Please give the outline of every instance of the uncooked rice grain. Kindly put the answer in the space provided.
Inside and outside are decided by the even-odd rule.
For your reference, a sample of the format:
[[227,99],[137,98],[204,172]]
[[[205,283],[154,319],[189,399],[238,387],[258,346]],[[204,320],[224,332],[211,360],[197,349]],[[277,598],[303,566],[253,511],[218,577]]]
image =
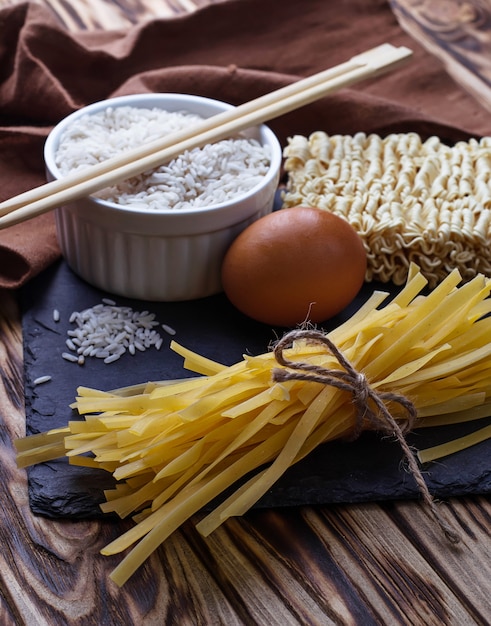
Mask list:
[[43,384],[47,382],[51,381],[52,377],[48,375],[44,375],[37,378],[33,381],[33,384],[37,386],[38,385]]
[[167,333],[172,336],[176,334],[176,330],[172,327],[166,324],[162,324],[162,329]]
[[67,331],[66,347],[70,350],[62,353],[62,359],[83,365],[87,357],[103,360],[106,365],[116,361],[127,352],[133,356],[137,351],[143,352],[149,348],[160,349],[163,343],[162,338],[156,328],[160,325],[153,314],[146,310],[141,312],[135,311],[130,306],[118,306],[112,300],[105,298],[101,303],[79,312],[75,311],[70,315],[70,323],[75,324],[76,328]]
[[[270,155],[268,147],[253,139],[237,136],[185,152],[169,163],[100,191],[95,194],[98,198],[134,209],[177,210],[208,207],[230,200],[251,190],[261,182],[270,165]],[[62,175],[96,164],[137,146],[198,123],[203,118],[188,112],[170,112],[155,108],[124,107],[109,107],[100,113],[84,115],[66,129],[61,138],[55,157],[56,163]]]

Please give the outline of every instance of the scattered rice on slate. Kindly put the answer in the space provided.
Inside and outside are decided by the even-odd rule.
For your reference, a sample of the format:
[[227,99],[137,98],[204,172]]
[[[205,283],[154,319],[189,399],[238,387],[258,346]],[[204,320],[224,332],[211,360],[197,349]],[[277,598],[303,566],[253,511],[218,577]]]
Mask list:
[[[102,190],[96,194],[99,198],[135,209],[178,210],[212,206],[248,192],[260,182],[269,169],[270,163],[269,149],[256,140],[238,136],[185,152],[170,163]],[[62,136],[55,156],[57,165],[63,175],[103,161],[134,147],[198,123],[202,118],[188,112],[170,112],[155,108],[151,109],[126,106],[122,107],[110,107],[99,113],[85,115],[68,127]]]
[[162,337],[156,329],[159,324],[154,314],[147,311],[137,312],[130,307],[118,306],[111,299],[104,299],[101,303],[80,312],[73,312],[70,317],[70,323],[75,324],[76,328],[67,331],[66,346],[68,350],[62,353],[62,357],[67,361],[83,365],[86,358],[92,357],[101,359],[107,364],[114,362],[127,352],[131,354],[151,348],[160,349],[163,343]]

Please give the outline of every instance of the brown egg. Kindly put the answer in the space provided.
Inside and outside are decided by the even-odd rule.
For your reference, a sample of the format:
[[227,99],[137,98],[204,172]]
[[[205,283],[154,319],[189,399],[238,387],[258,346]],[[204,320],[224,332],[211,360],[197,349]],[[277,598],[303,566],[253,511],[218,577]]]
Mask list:
[[309,207],[294,207],[273,212],[255,222],[242,232],[231,245],[225,257],[222,267],[222,282],[225,293],[233,305],[247,316],[264,323],[275,326],[293,326],[309,321],[313,323],[324,321],[337,314],[353,300],[363,283],[367,264],[366,253],[362,239],[348,222],[326,210]]

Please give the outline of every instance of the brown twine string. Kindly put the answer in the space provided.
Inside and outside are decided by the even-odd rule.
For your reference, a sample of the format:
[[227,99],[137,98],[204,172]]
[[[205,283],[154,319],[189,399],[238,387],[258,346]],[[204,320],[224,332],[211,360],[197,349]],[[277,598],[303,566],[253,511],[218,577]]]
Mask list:
[[[360,435],[366,422],[379,431],[395,436],[402,449],[407,460],[410,472],[414,478],[426,505],[448,540],[452,543],[458,543],[461,537],[455,530],[440,514],[405,436],[412,428],[418,415],[413,403],[403,395],[390,392],[376,392],[370,385],[363,373],[358,372],[331,340],[321,331],[298,329],[285,334],[274,347],[274,355],[277,362],[286,369],[274,368],[273,379],[278,382],[290,380],[305,380],[333,386],[351,393],[356,410],[356,420],[353,439]],[[331,369],[307,362],[291,361],[285,357],[284,350],[291,346],[294,341],[299,339],[324,344],[344,369]],[[404,410],[405,418],[402,426],[392,415],[386,404],[397,404]]]

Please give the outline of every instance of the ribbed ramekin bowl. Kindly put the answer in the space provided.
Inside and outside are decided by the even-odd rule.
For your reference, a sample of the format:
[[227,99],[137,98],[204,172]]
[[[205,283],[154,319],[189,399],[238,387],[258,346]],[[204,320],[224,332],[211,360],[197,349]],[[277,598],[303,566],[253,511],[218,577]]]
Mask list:
[[[177,301],[197,299],[221,292],[220,272],[222,261],[226,251],[237,235],[252,222],[272,211],[275,193],[279,180],[282,155],[281,147],[274,133],[265,124],[248,131],[248,135],[269,147],[271,161],[268,172],[254,188],[230,201],[204,208],[182,209],[137,209],[89,196],[55,209],[58,240],[63,256],[73,271],[90,284],[115,295],[151,301]],[[232,108],[229,104],[193,95],[153,93],[117,97],[89,105],[71,114],[54,127],[46,140],[44,154],[47,176],[49,180],[60,178],[62,174],[54,161],[63,130],[85,113],[97,113],[108,107],[126,106],[148,108],[161,108],[167,111],[187,111],[206,118]]]

